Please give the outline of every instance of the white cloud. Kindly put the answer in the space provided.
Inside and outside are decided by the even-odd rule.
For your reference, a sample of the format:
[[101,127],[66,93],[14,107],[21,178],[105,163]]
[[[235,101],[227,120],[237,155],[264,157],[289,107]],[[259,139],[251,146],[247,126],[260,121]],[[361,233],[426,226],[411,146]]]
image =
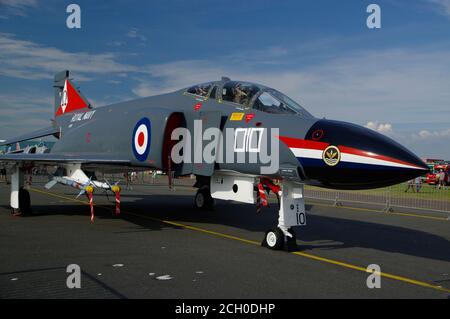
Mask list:
[[115,40],[116,41],[112,41],[107,44],[114,47],[121,47],[127,44],[126,43],[125,41]]
[[366,127],[383,134],[388,134],[393,132],[392,128],[392,124],[386,123],[379,123],[376,121],[370,121],[365,125]]
[[[309,56],[314,55],[314,50],[309,45],[309,51],[279,48],[269,48],[264,51],[217,56],[210,60],[192,60],[176,61],[160,64],[137,66],[119,62],[119,57],[112,53],[93,54],[84,52],[69,52],[28,41],[16,39],[14,35],[0,33],[0,74],[7,76],[31,79],[49,79],[57,72],[66,68],[75,71],[77,80],[81,77],[86,79],[97,74],[114,74],[129,83],[137,82],[133,89],[133,93],[138,96],[147,96],[176,90],[193,84],[214,80],[219,80],[221,76],[228,76],[234,79],[252,81],[273,87],[287,94],[302,104],[312,113],[317,116],[338,119],[358,123],[370,123],[378,131],[393,136],[400,133],[394,131],[391,123],[423,122],[424,116],[431,125],[422,129],[434,134],[432,122],[441,122],[446,118],[450,118],[450,75],[447,71],[450,67],[450,48],[419,49],[386,49],[375,51],[355,51],[343,56],[322,59],[322,63],[305,65],[302,61]],[[423,139],[411,138],[411,132],[405,140],[410,147],[420,149],[426,154],[427,146]],[[432,143],[446,139],[445,134],[437,134]],[[324,51],[322,44],[317,51]]]
[[[450,75],[446,70],[450,70],[450,50],[446,48],[428,50],[387,49],[376,51],[365,51],[353,52],[348,55],[326,60],[323,63],[304,67],[295,66],[270,69],[244,63],[237,63],[234,59],[231,64],[226,57],[216,57],[215,61],[205,60],[179,61],[157,65],[144,66],[143,69],[152,76],[148,78],[142,78],[132,91],[139,96],[146,96],[171,91],[194,84],[219,79],[223,75],[233,79],[251,81],[271,86],[287,94],[302,104],[312,113],[319,118],[324,117],[358,123],[366,123],[374,129],[404,143],[410,148],[420,154],[432,154],[436,149],[443,150],[450,159],[448,142],[441,133],[433,141],[433,150],[425,140],[413,139],[410,132],[406,133],[395,131],[392,123],[398,123],[405,127],[408,123],[428,121],[429,125],[423,129],[433,128],[433,122],[441,122],[446,118],[450,118]],[[277,58],[269,54],[266,62],[278,62]],[[296,52],[283,53],[282,60]],[[259,59],[264,65],[264,58],[260,54]],[[302,61],[302,56],[298,55],[298,60]]]
[[409,133],[406,132],[398,136],[399,141],[403,144],[411,149],[424,158],[441,158],[445,159],[450,160],[450,128],[441,130],[423,129],[415,132]]
[[[150,74],[152,78],[144,78],[134,89],[135,95],[144,96],[168,91],[188,86],[194,83],[217,80],[223,75],[229,76],[234,79],[253,81],[279,89],[302,104],[316,116],[346,120],[359,123],[366,123],[374,118],[383,123],[422,121],[425,112],[429,122],[441,121],[444,113],[450,117],[450,75],[446,70],[450,69],[450,50],[445,49],[429,51],[391,49],[375,51],[355,52],[350,55],[327,60],[321,64],[304,67],[292,66],[270,70],[266,68],[239,63],[231,63],[225,58],[217,57],[216,61],[200,60],[178,61],[159,65],[145,66],[141,68]],[[277,61],[274,57],[269,57],[267,61]],[[299,62],[303,56],[298,56]]]
[[0,93],[0,108],[1,112],[0,121],[0,138],[2,139],[9,138],[37,129],[51,125],[50,124],[50,119],[53,115],[53,98],[50,94],[47,96],[40,92],[25,90],[19,93],[21,94],[9,93]]
[[388,136],[399,142],[423,158],[443,158],[450,159],[450,148],[447,146],[450,145],[450,128],[437,130],[422,129],[414,131],[411,130],[401,131],[393,129],[393,125],[388,123],[380,123],[376,121],[370,121],[364,126],[366,127]]
[[[53,105],[53,96],[45,96],[41,93],[37,93],[33,91],[22,91],[21,94],[7,93],[0,93],[0,107],[2,110],[2,115],[6,115],[8,110],[20,109],[24,109],[28,112],[34,112],[32,111],[41,112],[47,110],[49,104]],[[51,87],[48,92],[52,92]]]
[[448,129],[435,131],[425,130],[425,129],[413,134],[413,138],[417,140],[424,140],[429,139],[444,138],[449,139],[450,137],[450,128]]
[[48,47],[29,41],[21,40],[17,39],[11,34],[0,33],[0,74],[11,77],[27,79],[47,79],[52,78],[53,74],[65,69],[69,69],[77,74],[77,80],[87,80],[89,75],[96,74],[121,73],[139,70],[135,67],[117,62],[117,55],[110,53],[93,54],[85,52],[68,52],[52,47]]
[[[147,37],[141,34],[140,30],[137,28],[132,27],[125,35],[125,37],[132,40],[134,39],[139,41],[141,45],[145,45],[147,41]],[[114,47],[122,47],[126,45],[127,45],[128,41],[120,40],[114,40],[107,43],[107,45]]]
[[428,0],[428,1],[437,5],[438,5],[438,7],[437,11],[438,11],[442,14],[447,16],[450,17],[450,0]]
[[132,90],[136,95],[142,97],[158,94],[171,92],[197,83],[215,80],[220,80],[220,76],[227,74],[224,66],[207,61],[193,60],[180,61],[155,65],[148,65],[141,68],[142,72],[148,73],[151,77],[150,81],[147,79],[139,79],[139,84]]
[[0,0],[0,8],[4,9],[2,17],[4,19],[8,18],[8,15],[25,16],[26,14],[26,10],[30,8],[34,8],[37,7],[37,0]]
[[418,134],[419,137],[423,138],[427,138],[433,135],[432,134],[432,133],[427,130],[421,130]]
[[167,90],[167,88],[161,89],[157,88],[157,87],[145,82],[141,82],[143,83],[139,83],[136,87],[132,89],[132,91],[136,96],[141,97],[145,97],[155,95],[161,93],[166,93],[173,90]]
[[129,30],[129,32],[125,35],[129,38],[135,39],[139,39],[142,42],[146,42],[148,38],[143,35],[141,33],[138,28],[134,28],[134,27]]
[[[209,60],[194,60],[176,61],[162,64],[137,66],[119,62],[119,55],[111,53],[68,52],[29,41],[21,40],[10,34],[0,33],[0,75],[28,79],[51,79],[54,73],[67,68],[75,73],[77,81],[89,79],[97,74],[114,74],[119,77],[128,77],[132,81],[138,76],[138,81],[132,92],[141,97],[176,90],[194,83],[217,80],[223,75],[242,80],[254,81],[274,87],[286,93],[301,103],[316,116],[332,118],[362,123],[375,119],[383,123],[391,123],[422,120],[425,111],[429,122],[440,121],[444,115],[450,116],[450,91],[448,87],[450,75],[446,70],[450,69],[450,50],[446,49],[427,51],[391,49],[375,51],[359,51],[341,57],[325,59],[321,64],[302,66],[303,58],[311,55],[313,49],[309,45],[309,51],[279,48],[269,48],[265,51],[253,52],[242,52]],[[252,63],[254,57],[259,63]],[[270,68],[271,64],[280,66]],[[318,45],[321,52],[323,45]],[[287,60],[291,64],[286,66]]]

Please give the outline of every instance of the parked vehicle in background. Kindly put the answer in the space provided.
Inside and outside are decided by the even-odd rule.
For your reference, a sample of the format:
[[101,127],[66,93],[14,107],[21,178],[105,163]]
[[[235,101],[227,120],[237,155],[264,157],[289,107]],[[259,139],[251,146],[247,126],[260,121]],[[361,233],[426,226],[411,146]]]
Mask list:
[[438,164],[440,164],[445,160],[439,159],[432,159],[426,158],[428,159],[424,159],[424,161],[429,168],[429,172],[421,177],[422,181],[422,183],[427,183],[427,178],[428,174],[434,172],[434,166]]
[[445,173],[445,185],[450,185],[450,164],[438,164],[433,166],[433,170],[429,173],[426,175],[426,179],[425,182],[430,185],[437,185],[439,181],[438,176],[441,170]]

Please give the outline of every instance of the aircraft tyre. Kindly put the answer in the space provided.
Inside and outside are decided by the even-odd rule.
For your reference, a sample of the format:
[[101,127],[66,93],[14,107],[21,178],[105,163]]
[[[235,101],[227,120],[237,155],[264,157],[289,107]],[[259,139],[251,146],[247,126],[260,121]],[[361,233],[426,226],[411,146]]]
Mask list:
[[31,208],[31,202],[30,195],[28,191],[22,187],[22,188],[19,189],[19,208],[17,209],[12,208],[12,214],[13,216],[17,216],[30,215],[32,211]]
[[194,207],[198,209],[205,210],[212,210],[214,205],[214,200],[211,195],[210,192],[209,188],[205,187],[203,187],[198,190],[195,196],[194,201]]
[[262,245],[270,249],[275,250],[281,250],[283,247],[285,239],[285,235],[281,229],[277,227],[266,232],[264,240]]

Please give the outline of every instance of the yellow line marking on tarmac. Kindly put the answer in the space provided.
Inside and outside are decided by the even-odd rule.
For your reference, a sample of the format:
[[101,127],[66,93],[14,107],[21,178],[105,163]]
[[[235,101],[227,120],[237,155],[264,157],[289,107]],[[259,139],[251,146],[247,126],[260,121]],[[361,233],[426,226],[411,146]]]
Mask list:
[[[447,289],[441,286],[435,285],[420,281],[401,276],[391,274],[383,272],[378,273],[383,277],[416,285],[437,290],[443,292],[450,293],[450,289]],[[292,254],[303,256],[312,259],[332,264],[343,267],[361,271],[369,273],[366,268],[334,260],[302,252],[292,252]]]
[[169,225],[178,227],[190,230],[204,233],[216,236],[234,240],[246,243],[255,245],[259,245],[260,243],[259,242],[246,239],[218,232],[205,229],[197,227],[166,220],[159,219],[146,216],[138,214],[126,212],[124,212],[125,214],[138,217],[141,218],[148,219],[164,223]]
[[[259,246],[260,242],[247,239],[219,232],[209,230],[176,222],[147,216],[123,211],[124,214],[137,217],[151,220],[193,231],[204,233],[245,243]],[[366,268],[348,263],[343,262],[303,252],[289,252],[291,254],[326,263],[363,272],[368,273]],[[441,286],[432,284],[425,282],[412,279],[405,277],[383,272],[378,273],[383,277],[398,281],[436,290],[441,292],[450,293],[450,289],[445,288]],[[88,202],[44,191],[32,188],[29,190],[42,194],[61,198],[87,205],[89,205]],[[109,210],[113,210],[109,207],[96,205],[95,206]]]
[[59,198],[67,200],[73,202],[78,202],[84,204],[89,205],[89,203],[85,201],[80,200],[75,198],[72,198],[58,194],[54,193],[52,193],[40,190],[34,188],[30,188],[31,192],[32,191],[46,195],[48,195]]
[[431,216],[427,216],[415,214],[403,213],[402,213],[391,212],[387,214],[391,214],[395,215],[411,217],[422,218],[434,220],[446,221],[450,220],[447,218]]
[[364,208],[345,206],[337,206],[326,204],[321,204],[314,201],[313,200],[313,205],[315,205],[325,207],[335,208],[342,209],[346,209],[358,211],[373,212],[382,214],[387,215],[394,215],[419,218],[434,220],[444,221],[448,221],[448,219],[444,217],[428,216],[417,214],[394,212],[384,213],[374,209]]

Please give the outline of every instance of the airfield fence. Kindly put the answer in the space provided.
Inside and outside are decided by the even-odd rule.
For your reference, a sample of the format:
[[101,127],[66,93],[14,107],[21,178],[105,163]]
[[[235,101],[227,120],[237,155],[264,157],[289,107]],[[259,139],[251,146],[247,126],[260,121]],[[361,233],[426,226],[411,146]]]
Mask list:
[[[419,192],[414,184],[414,193],[412,188],[408,188],[408,183],[403,183],[394,186],[372,190],[352,191],[332,190],[309,186],[305,186],[305,198],[311,200],[317,200],[330,202],[336,206],[340,206],[348,204],[358,204],[375,206],[381,210],[388,212],[398,209],[406,209],[419,210],[425,212],[440,212],[448,214],[450,220],[450,185],[440,189],[437,186],[425,184],[420,185]],[[168,180],[166,175],[154,175],[150,172],[139,172],[130,180],[130,185],[168,185]],[[119,181],[123,189],[126,189],[127,182],[124,174],[101,174],[96,177],[100,180],[106,179],[111,182]],[[173,179],[173,186],[192,186],[196,180],[194,178]],[[33,177],[33,182],[44,183],[48,182],[48,177],[43,175]],[[5,177],[0,175],[0,182],[6,182]]]
[[336,206],[344,205],[348,203],[359,204],[367,204],[376,206],[385,211],[389,212],[399,208],[411,209],[424,211],[448,213],[450,218],[450,186],[445,187],[440,189],[433,185],[424,184],[420,186],[418,192],[415,184],[408,189],[408,183],[402,183],[389,187],[371,190],[355,191],[341,191],[324,189],[310,186],[305,186],[305,197],[310,199],[331,201]]
[[[407,209],[411,209],[423,211],[447,213],[450,218],[450,186],[439,189],[437,186],[425,184],[413,185],[408,189],[408,183],[402,183],[389,187],[371,190],[355,191],[339,191],[310,186],[305,186],[305,198],[332,202],[336,206],[347,204],[361,204],[375,206],[384,211],[389,212],[399,208]],[[167,176],[153,175],[147,172],[139,172],[132,181],[132,183],[143,184],[163,184],[167,185]],[[183,178],[185,179],[173,179],[174,186],[181,185],[192,185],[196,179]]]

